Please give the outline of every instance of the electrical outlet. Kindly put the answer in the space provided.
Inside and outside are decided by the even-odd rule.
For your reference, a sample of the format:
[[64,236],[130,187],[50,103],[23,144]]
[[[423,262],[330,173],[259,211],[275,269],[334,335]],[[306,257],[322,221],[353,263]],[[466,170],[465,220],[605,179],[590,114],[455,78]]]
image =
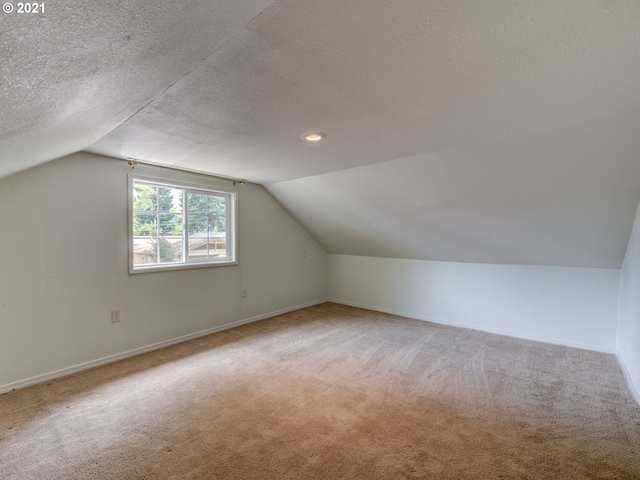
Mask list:
[[118,310],[112,310],[111,313],[111,322],[114,323],[119,323],[120,321],[120,311]]
[[307,256],[307,250],[305,249],[303,249],[303,258],[306,258]]
[[243,298],[247,296],[247,289],[245,288],[244,287],[241,291],[241,295]]

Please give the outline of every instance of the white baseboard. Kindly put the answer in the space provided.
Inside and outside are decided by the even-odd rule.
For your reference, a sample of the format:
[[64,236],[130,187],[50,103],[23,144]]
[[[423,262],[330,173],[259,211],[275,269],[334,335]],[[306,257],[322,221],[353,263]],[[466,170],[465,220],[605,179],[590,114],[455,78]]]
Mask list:
[[0,394],[9,392],[72,374],[142,354],[155,350],[201,337],[257,321],[293,311],[303,308],[327,302],[327,298],[313,302],[301,304],[276,311],[249,318],[242,319],[209,329],[178,337],[146,346],[101,358],[69,367],[4,385],[0,385]]
[[[290,307],[269,313],[256,316],[246,319],[242,320],[240,324],[245,323],[249,323],[261,320],[293,311],[312,306],[317,305],[330,301],[326,298],[324,299],[318,300]],[[237,326],[236,324],[232,326]]]
[[328,298],[330,302],[371,310],[423,321],[437,324],[474,330],[515,338],[582,349],[606,353],[613,354],[615,350],[574,342],[569,342],[557,339],[525,334],[515,331],[491,328],[482,328],[477,325],[431,317],[400,311],[362,304],[334,298]]
[[633,382],[632,377],[626,366],[626,365],[616,350],[615,355],[617,360],[622,370],[630,390],[639,407],[640,407],[640,392],[636,388]]

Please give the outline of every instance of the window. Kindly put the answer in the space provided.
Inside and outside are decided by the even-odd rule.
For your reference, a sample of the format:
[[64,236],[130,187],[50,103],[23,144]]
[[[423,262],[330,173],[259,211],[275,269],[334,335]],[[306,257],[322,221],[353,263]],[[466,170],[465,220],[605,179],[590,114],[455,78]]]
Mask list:
[[185,268],[197,266],[223,265],[236,263],[235,232],[235,192],[212,190],[189,186],[170,184],[146,179],[130,177],[130,272],[155,271],[160,269]]

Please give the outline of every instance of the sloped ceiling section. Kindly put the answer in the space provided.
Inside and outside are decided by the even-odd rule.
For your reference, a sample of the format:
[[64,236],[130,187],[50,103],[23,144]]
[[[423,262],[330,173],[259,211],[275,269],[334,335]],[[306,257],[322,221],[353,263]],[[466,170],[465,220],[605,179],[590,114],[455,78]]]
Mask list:
[[640,136],[638,132],[640,113],[636,111],[611,119],[604,119],[468,147],[454,148],[306,178],[271,184],[267,187],[331,253],[450,261],[615,268],[619,268],[623,260],[640,194]]
[[17,2],[2,2],[16,5],[12,13],[0,13],[0,94],[2,99],[0,125],[0,177],[85,148],[124,122],[199,64],[270,4],[273,0],[244,0],[240,2],[207,0],[184,2],[164,0],[145,2],[130,0],[89,2],[81,0],[46,0],[43,13],[17,14]]
[[[640,102],[638,53],[640,46],[640,6],[635,2],[572,2],[417,0],[391,2],[380,0],[282,0],[275,2],[245,28],[139,113],[93,146],[92,151],[114,156],[138,158],[249,179],[261,183],[271,183],[426,153],[487,140],[528,133],[606,117]],[[312,148],[298,140],[301,132],[318,129],[330,135],[322,148]]]
[[[45,16],[0,15],[0,47],[8,60],[0,65],[2,93],[7,100],[0,124],[0,176],[81,149],[120,158],[129,158],[242,178],[265,185],[333,253],[457,261],[607,267],[620,268],[640,195],[640,3],[636,1],[586,1],[366,0],[274,0],[178,2],[103,2],[87,5],[77,0],[49,1]],[[308,145],[298,138],[306,130],[321,130],[329,136],[319,145]]]

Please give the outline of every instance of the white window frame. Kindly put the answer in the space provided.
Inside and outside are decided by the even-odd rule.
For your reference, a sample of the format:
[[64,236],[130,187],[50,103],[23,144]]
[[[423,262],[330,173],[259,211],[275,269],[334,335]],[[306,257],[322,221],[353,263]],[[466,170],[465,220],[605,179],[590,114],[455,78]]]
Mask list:
[[[234,265],[237,265],[237,191],[226,188],[189,182],[169,180],[132,173],[128,175],[128,234],[129,256],[129,273],[132,274],[173,270]],[[183,190],[182,235],[182,242],[183,248],[181,261],[168,263],[139,264],[134,266],[134,236],[133,232],[134,212],[134,183],[139,183],[154,186]],[[221,195],[227,197],[227,209],[225,239],[225,247],[228,254],[223,258],[207,258],[203,259],[195,258],[189,259],[188,252],[188,210],[187,193],[195,193]]]

